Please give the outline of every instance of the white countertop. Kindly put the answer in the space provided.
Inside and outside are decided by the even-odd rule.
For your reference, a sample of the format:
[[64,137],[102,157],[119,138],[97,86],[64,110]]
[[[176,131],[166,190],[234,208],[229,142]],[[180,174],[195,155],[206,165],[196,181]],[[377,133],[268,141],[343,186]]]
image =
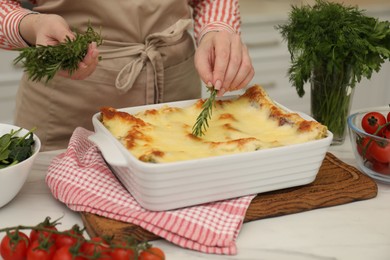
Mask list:
[[[378,184],[379,191],[376,198],[337,206],[255,221],[244,224],[237,240],[238,255],[233,256],[205,254],[181,248],[163,240],[152,241],[153,245],[161,247],[169,260],[214,259],[225,259],[306,260],[328,260],[332,259],[343,260],[386,260],[390,259],[390,185]],[[52,220],[62,217],[60,229],[70,228],[75,224],[83,225],[79,214],[70,210],[61,203],[54,199],[44,181],[47,167],[51,159],[57,152],[46,152],[40,154],[28,179],[21,191],[10,203],[0,209],[0,228],[20,225],[36,225],[49,215]],[[348,138],[342,146],[331,147],[329,151],[345,162],[355,166],[355,164]],[[5,234],[0,233],[0,240]]]

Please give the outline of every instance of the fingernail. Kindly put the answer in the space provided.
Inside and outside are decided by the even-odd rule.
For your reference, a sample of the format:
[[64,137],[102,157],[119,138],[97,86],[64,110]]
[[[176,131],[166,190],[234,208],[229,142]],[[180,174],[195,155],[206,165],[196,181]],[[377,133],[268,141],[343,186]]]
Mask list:
[[214,86],[215,89],[220,90],[222,86],[222,82],[219,80],[217,80]]
[[94,50],[93,50],[91,54],[91,57],[95,59],[96,58],[98,57],[98,51]]
[[83,62],[81,62],[79,67],[82,69],[83,69],[87,68],[87,65]]
[[210,81],[205,85],[208,87],[212,87],[213,85]]
[[223,88],[219,90],[217,94],[218,97],[222,97],[226,91],[225,92],[225,88],[224,90]]

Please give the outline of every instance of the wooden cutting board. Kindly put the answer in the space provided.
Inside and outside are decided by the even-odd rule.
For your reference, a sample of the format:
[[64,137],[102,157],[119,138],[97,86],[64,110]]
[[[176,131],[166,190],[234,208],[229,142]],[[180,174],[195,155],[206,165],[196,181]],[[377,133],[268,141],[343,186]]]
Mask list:
[[[374,198],[377,194],[377,185],[373,180],[354,167],[343,162],[330,153],[327,153],[314,182],[303,186],[296,187],[259,194],[253,199],[246,213],[244,221],[245,222],[306,211],[314,209],[344,204],[356,201]],[[124,236],[131,234],[140,241],[145,240],[149,241],[159,239],[155,234],[151,233],[136,225],[114,220],[88,213],[81,213],[82,219],[85,226],[86,230],[91,237],[107,235],[112,237],[114,234],[114,239],[120,239]]]

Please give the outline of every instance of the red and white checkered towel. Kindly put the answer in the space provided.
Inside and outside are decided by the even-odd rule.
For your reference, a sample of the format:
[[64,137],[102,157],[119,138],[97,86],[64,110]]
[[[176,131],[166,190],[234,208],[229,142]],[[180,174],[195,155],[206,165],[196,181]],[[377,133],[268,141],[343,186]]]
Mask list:
[[249,196],[174,210],[158,212],[143,209],[120,183],[110,170],[103,159],[97,147],[87,138],[92,132],[80,127],[74,131],[67,150],[52,160],[46,177],[46,181],[54,197],[65,204],[72,210],[82,212],[87,212],[113,219],[137,225],[179,246],[207,253],[233,255],[237,253],[235,241],[241,228],[247,208],[254,196]]

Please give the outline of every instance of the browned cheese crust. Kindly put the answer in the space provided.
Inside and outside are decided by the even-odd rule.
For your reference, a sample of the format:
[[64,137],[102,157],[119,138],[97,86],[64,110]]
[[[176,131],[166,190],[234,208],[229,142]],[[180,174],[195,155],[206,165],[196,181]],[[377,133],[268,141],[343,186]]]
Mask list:
[[327,136],[327,128],[316,121],[306,120],[296,113],[289,112],[276,104],[260,86],[254,85],[246,90],[244,94],[236,98],[226,100],[217,100],[213,110],[212,119],[209,123],[209,127],[204,136],[198,137],[192,135],[192,127],[200,111],[205,100],[199,99],[192,105],[186,108],[165,106],[159,109],[148,109],[133,115],[115,109],[111,107],[102,107],[101,112],[101,121],[110,132],[116,138],[137,158],[142,161],[156,163],[177,161],[251,151],[311,141],[323,138]]

